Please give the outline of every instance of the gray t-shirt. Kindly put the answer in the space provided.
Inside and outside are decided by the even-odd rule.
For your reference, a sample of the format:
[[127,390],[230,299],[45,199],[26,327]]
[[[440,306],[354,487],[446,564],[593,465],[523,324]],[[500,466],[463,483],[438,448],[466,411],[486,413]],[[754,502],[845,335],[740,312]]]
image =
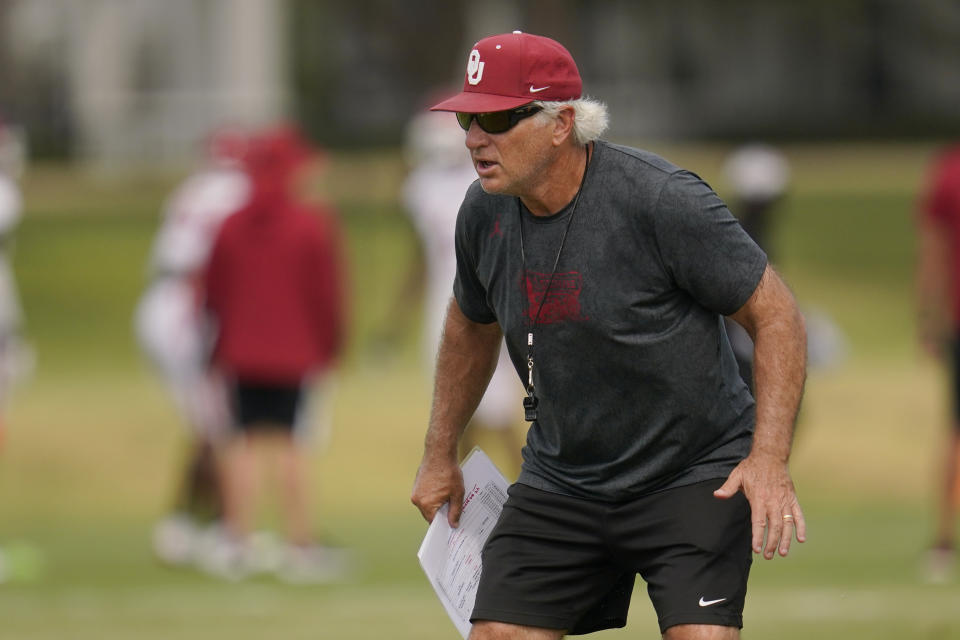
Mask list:
[[[548,217],[534,217],[517,198],[484,193],[477,181],[470,187],[459,212],[456,232],[457,274],[453,290],[463,314],[475,323],[499,322],[520,380],[527,379],[527,333],[534,332],[534,379],[540,414],[528,432],[519,482],[549,491],[601,500],[622,500],[658,490],[726,476],[749,451],[754,423],[754,402],[740,376],[720,318],[739,309],[753,293],[766,266],[766,256],[742,229],[721,200],[700,178],[651,153],[602,142],[597,143],[548,294],[544,297],[572,206]],[[521,222],[526,268],[521,256]]]

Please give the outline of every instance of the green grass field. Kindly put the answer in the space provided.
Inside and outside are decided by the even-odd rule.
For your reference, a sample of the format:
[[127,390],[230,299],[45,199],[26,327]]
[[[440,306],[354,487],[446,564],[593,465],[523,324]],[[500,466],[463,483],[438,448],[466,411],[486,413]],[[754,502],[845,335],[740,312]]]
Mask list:
[[[15,263],[38,363],[36,374],[14,397],[0,463],[0,545],[26,541],[44,552],[45,568],[38,579],[0,585],[0,640],[163,638],[243,640],[264,637],[358,639],[386,638],[427,640],[458,637],[417,566],[415,553],[426,526],[408,500],[428,411],[429,383],[420,376],[414,325],[390,354],[371,343],[413,251],[413,235],[394,202],[402,168],[395,152],[372,155],[333,155],[326,189],[345,215],[354,292],[354,332],[336,398],[334,435],[327,450],[315,452],[314,478],[319,527],[330,537],[355,549],[361,562],[355,577],[342,585],[291,587],[266,578],[233,584],[158,566],[150,556],[149,529],[169,503],[184,438],[175,411],[137,350],[131,329],[131,314],[144,281],[144,264],[161,202],[177,175],[146,175],[104,178],[53,167],[34,168],[25,183],[29,211],[18,234]],[[943,414],[939,371],[913,348],[911,275],[913,204],[931,146],[792,146],[795,186],[784,209],[777,245],[780,264],[803,306],[827,311],[846,333],[850,355],[837,369],[811,372],[793,459],[795,479],[809,524],[809,540],[785,559],[754,563],[743,638],[797,639],[960,638],[960,582],[932,587],[919,580],[917,561],[930,536],[930,507]],[[697,171],[724,193],[718,175],[721,147],[649,147]],[[657,638],[655,617],[640,585],[627,629],[596,634],[598,638]]]

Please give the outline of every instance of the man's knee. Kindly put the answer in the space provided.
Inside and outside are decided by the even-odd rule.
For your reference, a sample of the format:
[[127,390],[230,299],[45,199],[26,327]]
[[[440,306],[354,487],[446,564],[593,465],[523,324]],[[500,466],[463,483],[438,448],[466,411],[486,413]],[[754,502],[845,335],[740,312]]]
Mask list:
[[715,625],[693,624],[682,624],[673,626],[667,629],[663,636],[663,640],[738,640],[740,636],[738,627],[731,627]]
[[493,621],[477,621],[472,627],[468,640],[559,640],[564,637],[564,631],[517,625]]

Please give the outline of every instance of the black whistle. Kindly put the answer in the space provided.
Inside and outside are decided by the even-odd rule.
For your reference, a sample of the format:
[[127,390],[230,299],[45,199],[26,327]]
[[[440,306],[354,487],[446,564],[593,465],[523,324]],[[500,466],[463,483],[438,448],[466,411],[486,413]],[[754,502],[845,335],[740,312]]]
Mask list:
[[523,403],[525,416],[525,420],[529,422],[537,421],[538,417],[538,412],[537,408],[538,404],[538,398],[533,395],[529,395],[523,399]]

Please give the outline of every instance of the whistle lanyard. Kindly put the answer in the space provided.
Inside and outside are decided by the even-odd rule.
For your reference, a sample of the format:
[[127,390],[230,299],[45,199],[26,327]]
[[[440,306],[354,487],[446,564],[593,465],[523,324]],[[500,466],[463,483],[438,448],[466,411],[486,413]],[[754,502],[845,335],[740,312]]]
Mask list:
[[[588,144],[585,148],[585,163],[584,174],[579,188],[573,201],[569,217],[561,238],[560,243],[546,287],[539,301],[537,310],[532,319],[527,336],[527,359],[528,375],[526,387],[527,396],[523,400],[526,421],[531,422],[535,421],[539,415],[537,409],[539,401],[536,395],[533,378],[534,366],[534,332],[545,302],[549,294],[569,230],[572,224],[579,200],[584,188],[590,157]],[[522,208],[518,197],[518,213],[520,233],[520,244],[523,275],[526,286],[530,286],[526,264]]]

